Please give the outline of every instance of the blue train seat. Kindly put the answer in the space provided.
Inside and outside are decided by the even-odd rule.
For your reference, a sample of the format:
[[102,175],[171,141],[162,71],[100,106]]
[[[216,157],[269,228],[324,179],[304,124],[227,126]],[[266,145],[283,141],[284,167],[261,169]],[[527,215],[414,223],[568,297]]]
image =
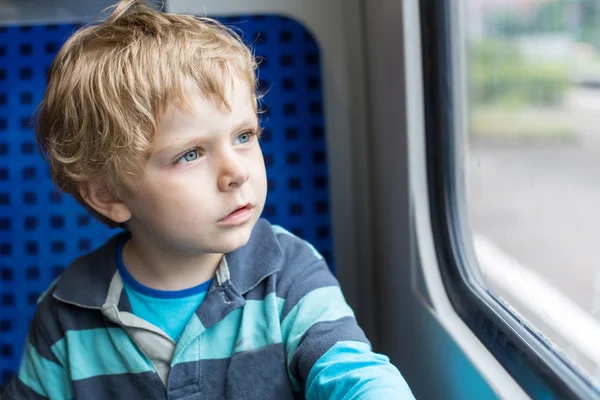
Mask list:
[[[78,26],[73,24],[0,26],[0,387],[15,373],[21,358],[22,348],[38,297],[74,258],[97,247],[115,232],[92,219],[74,199],[56,190],[50,180],[48,167],[38,153],[31,122],[32,112],[43,96],[48,68],[61,45]],[[325,135],[319,47],[312,36],[299,22],[279,16],[244,16],[233,18],[219,18],[238,29],[260,59],[259,80],[261,88],[269,88],[264,100],[265,113],[261,116],[264,133],[262,144],[268,177],[268,197],[263,216],[309,241],[324,255],[333,270],[333,260],[329,206],[327,154]]]

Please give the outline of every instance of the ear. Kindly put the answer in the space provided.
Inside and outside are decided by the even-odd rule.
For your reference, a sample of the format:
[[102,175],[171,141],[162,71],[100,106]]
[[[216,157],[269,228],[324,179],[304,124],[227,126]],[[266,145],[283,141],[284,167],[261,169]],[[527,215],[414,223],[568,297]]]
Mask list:
[[97,183],[88,183],[79,185],[79,193],[86,203],[97,212],[107,218],[119,224],[127,222],[131,218],[132,214],[128,207],[123,202],[107,192],[103,186]]

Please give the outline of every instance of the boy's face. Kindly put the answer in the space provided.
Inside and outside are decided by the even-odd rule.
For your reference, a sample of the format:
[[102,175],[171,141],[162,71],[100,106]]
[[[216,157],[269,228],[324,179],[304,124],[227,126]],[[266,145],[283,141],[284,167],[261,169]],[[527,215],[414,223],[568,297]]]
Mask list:
[[188,100],[193,106],[193,114],[172,107],[162,119],[153,144],[153,149],[134,197],[124,201],[132,216],[127,225],[134,238],[139,237],[145,243],[169,247],[175,250],[193,253],[227,253],[243,246],[248,240],[252,230],[262,211],[266,200],[267,184],[265,167],[262,152],[258,142],[258,122],[250,89],[244,81],[236,78],[225,93],[231,111],[202,96],[196,91],[190,90]]

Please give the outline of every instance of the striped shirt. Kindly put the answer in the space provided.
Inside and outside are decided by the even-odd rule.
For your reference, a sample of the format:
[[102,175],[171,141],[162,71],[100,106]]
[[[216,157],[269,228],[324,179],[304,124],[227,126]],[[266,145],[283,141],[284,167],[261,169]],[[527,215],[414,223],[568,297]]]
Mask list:
[[118,234],[99,249],[76,260],[50,289],[40,302],[32,323],[18,377],[10,382],[2,400],[21,399],[265,399],[413,399],[413,395],[399,372],[386,357],[372,352],[369,343],[344,298],[338,284],[323,259],[312,246],[281,228],[259,219],[247,244],[224,257],[203,301],[189,320],[177,342],[159,328],[134,314],[115,261],[116,246],[126,233]]

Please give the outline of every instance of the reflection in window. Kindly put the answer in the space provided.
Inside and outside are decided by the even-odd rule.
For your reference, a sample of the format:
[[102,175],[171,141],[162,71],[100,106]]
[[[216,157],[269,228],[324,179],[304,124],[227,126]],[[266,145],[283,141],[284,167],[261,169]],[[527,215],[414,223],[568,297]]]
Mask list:
[[544,335],[579,368],[600,384],[600,221],[600,0],[465,0],[468,125],[468,155],[466,173],[468,207],[475,249],[481,271],[491,292],[503,299]]

